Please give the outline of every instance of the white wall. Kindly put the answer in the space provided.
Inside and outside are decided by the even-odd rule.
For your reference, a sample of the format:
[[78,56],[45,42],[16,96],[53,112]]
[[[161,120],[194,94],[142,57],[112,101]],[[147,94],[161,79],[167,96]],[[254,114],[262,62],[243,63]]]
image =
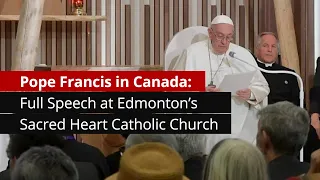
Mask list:
[[[320,0],[314,0],[314,13],[315,11],[314,20],[314,27],[315,29],[314,28],[315,38],[315,62],[320,55]],[[315,64],[316,66],[316,63]]]

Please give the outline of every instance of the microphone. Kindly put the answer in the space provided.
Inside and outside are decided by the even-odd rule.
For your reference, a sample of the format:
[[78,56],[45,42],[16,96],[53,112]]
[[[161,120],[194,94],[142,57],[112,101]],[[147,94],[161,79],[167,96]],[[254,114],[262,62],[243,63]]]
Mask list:
[[[300,107],[303,108],[304,108],[304,92],[303,81],[301,77],[296,73],[291,71],[279,70],[271,71],[273,70],[266,70],[262,68],[258,67],[260,66],[255,66],[241,59],[236,56],[236,53],[231,51],[229,54],[229,56],[238,60],[249,65],[254,68],[266,73],[275,74],[289,74],[294,75],[298,79],[300,86],[300,91],[299,95],[300,101]],[[303,162],[303,149],[301,149],[300,154],[300,161]]]

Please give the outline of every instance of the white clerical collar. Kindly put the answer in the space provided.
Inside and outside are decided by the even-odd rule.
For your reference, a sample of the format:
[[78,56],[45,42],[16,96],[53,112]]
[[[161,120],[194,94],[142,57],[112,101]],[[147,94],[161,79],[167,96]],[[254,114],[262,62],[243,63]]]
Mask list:
[[263,62],[258,59],[257,60],[257,61],[265,65],[265,67],[272,67],[273,63],[267,63]]

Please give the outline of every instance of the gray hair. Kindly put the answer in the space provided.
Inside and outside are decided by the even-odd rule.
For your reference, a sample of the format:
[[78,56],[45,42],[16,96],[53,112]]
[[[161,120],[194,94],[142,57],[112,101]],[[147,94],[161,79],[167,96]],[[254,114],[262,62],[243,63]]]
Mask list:
[[130,134],[126,140],[125,147],[127,149],[135,145],[141,144],[147,142],[156,142],[165,144],[172,148],[177,152],[179,152],[179,145],[174,135],[170,134]]
[[258,49],[261,45],[263,36],[267,35],[271,35],[274,36],[277,42],[277,45],[278,55],[282,54],[280,52],[280,45],[279,40],[275,33],[271,32],[263,32],[259,34],[258,37],[257,43],[257,47]]
[[265,131],[269,137],[274,149],[275,153],[280,154],[285,154],[296,155],[304,145],[307,139],[308,134],[310,126],[310,119],[307,111],[287,101],[283,101],[268,106],[264,108],[258,112],[259,122],[259,132]]
[[237,139],[227,139],[221,141],[215,145],[210,154],[207,160],[204,175],[204,180],[268,180],[267,165],[263,155],[258,148],[247,142],[243,140]]
[[68,156],[61,150],[57,148],[50,146],[45,146],[43,147],[32,147],[27,151],[22,154],[18,159],[12,172],[11,177],[12,180],[45,180],[53,179],[58,180],[78,180],[79,178],[78,172],[76,167],[74,163],[69,156]]
[[186,161],[192,157],[197,156],[202,156],[205,154],[206,142],[206,136],[201,134],[175,134],[176,138],[179,144],[180,150],[179,152],[182,158]]

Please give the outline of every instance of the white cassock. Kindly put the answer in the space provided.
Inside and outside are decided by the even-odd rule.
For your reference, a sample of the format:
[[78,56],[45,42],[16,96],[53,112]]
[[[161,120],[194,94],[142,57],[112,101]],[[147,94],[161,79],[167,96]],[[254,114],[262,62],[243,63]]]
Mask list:
[[0,172],[6,169],[8,165],[8,160],[6,151],[9,141],[9,135],[7,134],[0,134]]
[[[256,115],[257,111],[266,105],[267,96],[270,91],[268,83],[262,74],[255,67],[258,67],[254,58],[249,51],[242,47],[231,43],[228,50],[225,55],[217,55],[213,53],[211,44],[209,40],[205,40],[193,44],[183,52],[173,66],[171,70],[202,71],[206,71],[206,85],[210,84],[211,78],[210,62],[211,63],[213,80],[214,85],[219,86],[225,75],[256,71],[256,73],[249,87],[252,93],[251,100],[245,101],[235,96],[232,97],[231,107],[232,113],[231,112],[232,128],[232,134],[207,134],[207,145],[206,152],[209,153],[215,144],[223,139],[230,138],[240,138],[248,141],[254,144],[256,136],[258,119]],[[235,52],[238,57],[253,65],[254,67],[247,64],[231,57],[227,54],[232,51]],[[215,104],[220,102],[211,102]]]

